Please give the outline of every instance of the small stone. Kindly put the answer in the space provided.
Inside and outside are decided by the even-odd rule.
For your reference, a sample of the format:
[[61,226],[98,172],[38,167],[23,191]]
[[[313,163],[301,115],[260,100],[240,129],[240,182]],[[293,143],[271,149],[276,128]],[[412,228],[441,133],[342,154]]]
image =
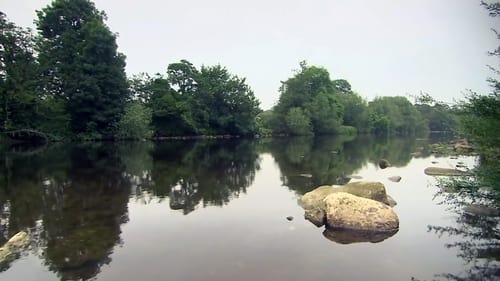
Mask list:
[[435,161],[430,162],[433,164],[439,164],[437,163],[439,162]]
[[384,159],[380,159],[378,163],[380,168],[383,169],[387,168],[387,167],[391,166],[388,160]]
[[295,218],[292,216],[288,216],[285,218],[289,221],[291,221]]
[[400,182],[402,178],[399,176],[394,176],[387,178],[391,181],[396,182]]
[[445,168],[433,167],[429,167],[424,170],[424,172],[425,174],[431,176],[463,176],[469,174],[465,172],[455,169]]

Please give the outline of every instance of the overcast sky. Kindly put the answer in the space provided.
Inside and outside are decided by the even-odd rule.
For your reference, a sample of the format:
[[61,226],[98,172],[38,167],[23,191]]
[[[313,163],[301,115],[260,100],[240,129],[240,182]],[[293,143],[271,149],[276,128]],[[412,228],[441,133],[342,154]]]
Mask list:
[[[421,91],[427,92],[437,99],[449,102],[463,98],[463,93],[468,89],[484,94],[490,91],[485,79],[493,74],[486,65],[498,66],[498,58],[489,57],[486,52],[493,49],[499,44],[490,28],[500,28],[500,20],[489,17],[485,9],[479,5],[479,0],[257,0],[248,1],[228,0],[143,0],[137,1],[95,0],[97,8],[107,12],[109,29],[119,34],[118,40],[119,50],[127,56],[127,74],[148,73],[165,73],[168,64],[185,58],[197,66],[221,64],[240,77],[246,77],[263,109],[268,109],[278,101],[280,83],[293,75],[293,70],[299,68],[299,62],[305,60],[311,65],[322,66],[329,70],[332,79],[347,79],[355,91],[368,100],[372,100],[375,96],[417,94]],[[50,0],[0,0],[0,8],[10,20],[20,26],[32,28],[36,10],[46,6]]]

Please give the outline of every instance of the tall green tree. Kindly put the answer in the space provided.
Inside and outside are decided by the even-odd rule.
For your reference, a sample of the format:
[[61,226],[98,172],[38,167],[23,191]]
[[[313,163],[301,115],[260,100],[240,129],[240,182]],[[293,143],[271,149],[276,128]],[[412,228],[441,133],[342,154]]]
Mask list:
[[[284,133],[296,135],[305,133],[324,134],[334,134],[340,131],[344,109],[339,97],[339,89],[344,89],[345,83],[334,84],[327,70],[323,68],[314,66],[309,66],[304,62],[300,62],[300,68],[294,76],[283,82],[280,90],[281,94],[278,103],[273,110],[274,112],[273,129],[275,133]],[[304,125],[310,122],[310,130]],[[300,122],[290,122],[290,120],[300,120]],[[300,123],[300,127],[295,127]]]
[[426,121],[428,125],[429,130],[435,132],[439,131],[442,132],[446,131],[451,132],[458,130],[458,117],[455,109],[452,107],[442,102],[437,101],[428,94],[426,93],[422,93],[415,98],[415,108],[419,111],[421,115]]
[[213,66],[202,66],[197,81],[197,87],[195,100],[201,101],[201,107],[196,107],[198,110],[202,108],[206,111],[208,118],[209,133],[214,134],[248,135],[256,132],[256,116],[260,112],[259,103],[255,97],[253,92],[246,83],[245,78],[239,78],[238,76],[230,74],[226,68],[219,65]]
[[368,103],[368,107],[370,126],[375,134],[390,134],[407,135],[426,130],[427,126],[420,114],[413,105],[409,102],[407,98],[399,96],[393,97],[386,96],[384,97],[379,97]]
[[353,127],[360,131],[367,131],[369,126],[368,121],[367,107],[367,103],[361,96],[356,93],[352,91],[352,87],[348,81],[343,79],[338,79],[333,81],[334,88],[338,94],[341,103],[344,109],[343,121],[343,125]]
[[74,134],[99,138],[108,138],[114,136],[123,113],[128,94],[127,82],[124,69],[125,65],[125,56],[117,52],[116,36],[104,23],[106,16],[104,12],[97,10],[93,2],[86,0],[55,0],[45,8],[37,12],[38,18],[36,22],[40,35],[38,44],[39,60],[41,67],[44,84],[44,89],[48,95],[60,98],[64,101],[70,114],[71,129]]
[[235,135],[249,135],[257,132],[256,117],[260,113],[259,104],[252,91],[244,79],[230,73],[226,68],[219,65],[213,66],[202,66],[199,70],[186,59],[179,62],[168,64],[166,76],[159,74],[152,77],[144,74],[133,77],[130,81],[130,85],[133,98],[145,104],[152,111],[152,122],[155,136],[160,137],[166,136],[195,135],[220,135],[224,134]]
[[38,66],[34,54],[34,41],[30,30],[26,30],[19,27],[9,21],[4,13],[0,12],[0,111],[1,127],[4,131],[12,129],[27,128],[35,128],[37,120],[37,94]]

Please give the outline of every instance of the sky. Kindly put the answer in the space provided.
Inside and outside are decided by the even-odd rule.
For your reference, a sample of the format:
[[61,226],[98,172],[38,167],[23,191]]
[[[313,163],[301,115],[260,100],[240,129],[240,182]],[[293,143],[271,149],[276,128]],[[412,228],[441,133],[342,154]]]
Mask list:
[[[487,11],[479,5],[480,0],[251,0],[162,0],[121,1],[111,0],[95,0],[96,7],[108,15],[107,24],[112,32],[118,33],[118,50],[127,56],[126,72],[130,76],[141,72],[166,74],[167,65],[185,58],[196,66],[220,64],[239,77],[244,78],[262,104],[260,108],[269,109],[278,102],[280,82],[292,77],[300,62],[306,60],[308,64],[327,68],[332,79],[346,79],[355,91],[368,101],[380,96],[412,96],[424,91],[440,101],[453,102],[462,99],[467,90],[485,94],[491,92],[485,78],[495,76],[487,66],[499,67],[499,59],[487,55],[488,51],[495,49],[499,43],[491,28],[500,29],[500,19],[489,17]],[[34,27],[35,12],[49,4],[51,0],[0,0],[0,8],[12,22],[21,27]]]

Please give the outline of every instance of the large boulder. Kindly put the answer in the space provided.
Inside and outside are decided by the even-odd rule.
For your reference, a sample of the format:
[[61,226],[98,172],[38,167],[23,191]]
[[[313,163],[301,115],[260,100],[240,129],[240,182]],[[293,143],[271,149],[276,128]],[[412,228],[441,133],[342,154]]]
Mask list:
[[379,182],[374,182],[363,181],[359,182],[355,182],[342,186],[335,186],[334,192],[345,192],[357,196],[381,202],[387,205],[392,207],[397,204],[395,200],[386,193],[385,186]]
[[357,196],[378,201],[391,207],[396,205],[396,201],[388,195],[383,184],[379,182],[354,182],[343,186],[321,186],[303,195],[299,200],[299,204],[305,211],[305,218],[310,221],[318,227],[324,225],[326,216],[324,199],[329,195],[334,193],[345,192]]
[[399,220],[397,215],[392,208],[380,202],[343,192],[329,194],[324,200],[326,219],[326,223],[329,228],[378,233],[393,233],[399,229]]
[[321,186],[305,194],[299,199],[299,204],[305,211],[305,218],[314,224],[319,227],[325,224],[325,206],[323,201],[325,197],[334,192],[334,186]]

